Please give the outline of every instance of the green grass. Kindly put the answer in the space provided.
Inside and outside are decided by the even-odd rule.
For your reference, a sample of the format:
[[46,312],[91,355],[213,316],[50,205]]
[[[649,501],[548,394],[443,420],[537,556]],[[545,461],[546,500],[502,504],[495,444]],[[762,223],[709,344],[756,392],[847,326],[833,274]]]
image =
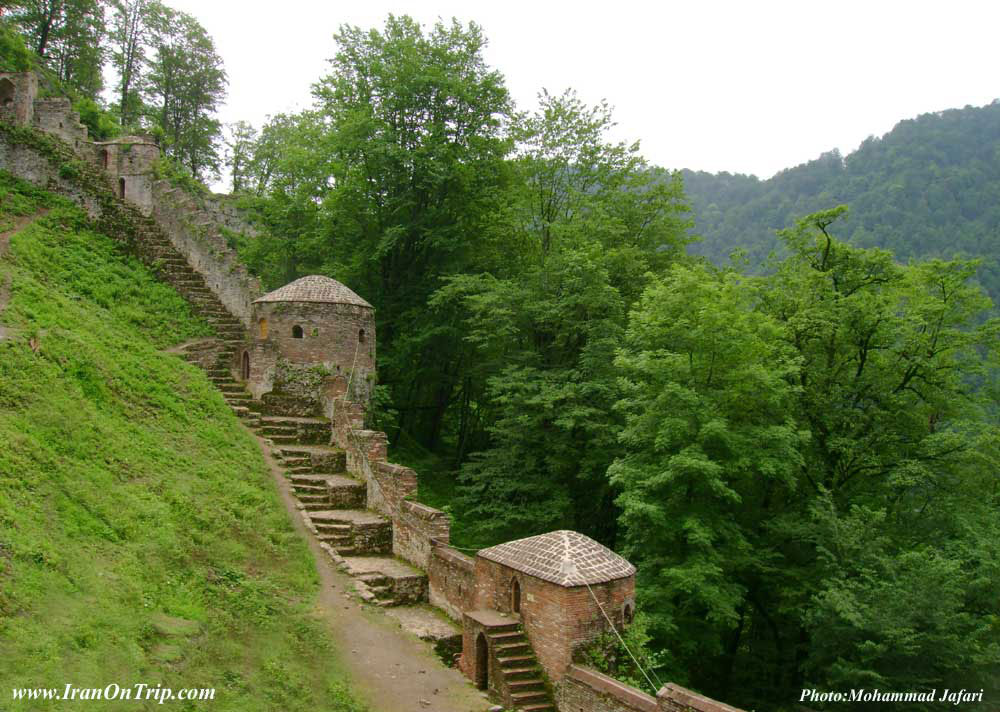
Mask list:
[[0,709],[83,709],[89,703],[12,703],[10,688],[152,684],[175,688],[215,687],[216,699],[209,703],[99,702],[99,709],[328,710],[356,710],[322,623],[309,614],[319,584],[308,548],[292,528],[257,446],[203,374],[162,349],[209,332],[173,290],[157,281],[140,263],[119,253],[111,239],[90,231],[81,212],[62,201],[0,173],[0,230],[15,216],[50,207],[50,214],[14,236],[8,257],[0,261],[0,284],[12,277],[12,299],[0,320],[17,334],[0,344]]

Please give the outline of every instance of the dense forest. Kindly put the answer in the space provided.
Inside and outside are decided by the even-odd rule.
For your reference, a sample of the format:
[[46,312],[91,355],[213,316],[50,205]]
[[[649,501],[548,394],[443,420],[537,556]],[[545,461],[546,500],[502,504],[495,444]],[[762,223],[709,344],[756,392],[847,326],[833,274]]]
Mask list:
[[[536,108],[515,107],[500,71],[485,64],[483,29],[455,20],[428,28],[407,17],[389,17],[382,28],[340,27],[327,74],[317,77],[309,110],[231,127],[228,165],[240,204],[264,229],[254,238],[232,238],[247,263],[270,288],[314,272],[344,281],[377,308],[379,382],[370,418],[390,436],[393,458],[419,466],[423,501],[449,509],[459,545],[476,547],[559,528],[576,529],[623,553],[638,566],[639,615],[633,636],[655,674],[748,709],[791,710],[803,688],[998,688],[1000,584],[1000,429],[996,420],[1000,327],[981,282],[996,286],[996,265],[950,257],[986,255],[999,212],[993,192],[1000,105],[923,117],[865,145],[845,161],[835,154],[770,179],[671,172],[649,165],[637,145],[609,140],[613,117],[607,104],[585,105],[572,90],[539,93]],[[134,115],[124,83],[106,107],[124,127],[133,115],[171,141],[167,104],[154,89],[161,50],[154,22],[135,65],[140,87]],[[716,266],[698,254],[721,258],[742,245],[751,260]],[[173,149],[192,174],[211,166]],[[614,673],[636,679],[625,664]]]
[[683,171],[684,183],[696,220],[695,232],[703,239],[691,251],[708,257],[718,265],[727,262],[735,249],[742,249],[752,270],[763,270],[769,253],[782,250],[774,231],[793,225],[797,217],[847,203],[851,211],[838,229],[842,239],[861,247],[881,247],[891,250],[902,262],[913,258],[965,256],[984,259],[978,278],[996,300],[1000,295],[1000,99],[986,106],[949,110],[903,121],[881,138],[870,137],[845,158],[836,150],[762,181],[753,176]]

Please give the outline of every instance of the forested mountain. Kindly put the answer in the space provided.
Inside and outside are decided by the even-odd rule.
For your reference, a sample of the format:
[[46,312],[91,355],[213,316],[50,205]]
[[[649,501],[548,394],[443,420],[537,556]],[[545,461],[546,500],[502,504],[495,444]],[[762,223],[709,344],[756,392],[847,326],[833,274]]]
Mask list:
[[696,220],[694,232],[704,239],[688,249],[723,264],[735,248],[745,249],[751,270],[760,270],[769,252],[780,247],[774,230],[790,226],[800,216],[846,203],[851,212],[839,226],[840,235],[859,247],[877,246],[892,250],[898,259],[963,256],[985,258],[978,277],[995,299],[1000,295],[1000,99],[989,105],[932,113],[902,121],[882,138],[869,137],[857,150],[844,157],[835,150],[805,164],[783,171],[765,181],[752,176],[683,171],[685,190],[692,203]]

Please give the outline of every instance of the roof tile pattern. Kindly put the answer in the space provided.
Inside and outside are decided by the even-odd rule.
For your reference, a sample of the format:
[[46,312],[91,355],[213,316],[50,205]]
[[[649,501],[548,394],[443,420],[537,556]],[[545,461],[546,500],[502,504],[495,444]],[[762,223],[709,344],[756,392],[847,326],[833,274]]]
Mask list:
[[325,276],[311,275],[300,278],[255,300],[255,303],[266,302],[308,302],[348,304],[372,308],[370,304],[346,286],[338,281]]
[[602,583],[635,575],[636,568],[622,557],[585,535],[569,530],[561,530],[505,543],[477,552],[479,556],[541,579],[567,587]]

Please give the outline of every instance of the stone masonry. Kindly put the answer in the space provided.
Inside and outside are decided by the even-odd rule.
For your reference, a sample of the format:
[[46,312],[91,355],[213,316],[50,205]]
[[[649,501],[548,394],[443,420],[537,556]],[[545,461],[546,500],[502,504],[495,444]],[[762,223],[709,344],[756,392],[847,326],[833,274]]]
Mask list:
[[[128,137],[110,142],[92,143],[66,99],[37,99],[37,80],[32,73],[0,73],[0,167],[71,198],[171,284],[214,326],[218,337],[184,345],[177,352],[204,370],[237,415],[266,441],[291,481],[305,523],[333,560],[355,577],[361,598],[386,610],[446,651],[462,647],[457,663],[475,684],[489,691],[508,708],[538,712],[654,712],[742,712],[671,683],[662,687],[655,698],[573,662],[574,653],[607,629],[627,627],[634,613],[634,566],[609,550],[577,532],[561,531],[509,542],[467,556],[449,545],[450,521],[446,514],[415,501],[419,480],[414,470],[388,462],[386,434],[363,429],[364,414],[375,379],[375,328],[373,307],[345,286],[326,277],[310,276],[262,297],[259,284],[239,261],[224,234],[241,223],[231,207],[185,196],[151,174],[160,150],[146,137]],[[57,141],[16,141],[3,128],[3,123],[42,130]],[[426,610],[428,599],[457,622],[450,623]]]

